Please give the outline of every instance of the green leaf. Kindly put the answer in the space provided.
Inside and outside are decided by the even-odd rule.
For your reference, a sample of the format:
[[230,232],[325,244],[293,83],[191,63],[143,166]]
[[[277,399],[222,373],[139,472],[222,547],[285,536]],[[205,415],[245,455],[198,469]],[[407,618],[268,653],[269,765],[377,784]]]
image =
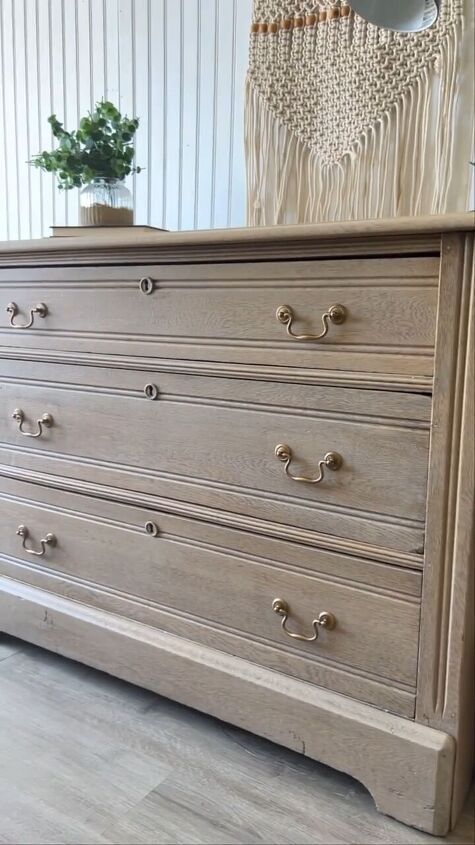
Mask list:
[[45,150],[30,160],[30,165],[48,172],[56,172],[59,187],[66,190],[86,184],[96,177],[123,179],[132,172],[140,173],[142,168],[133,166],[134,154],[133,137],[139,125],[139,118],[123,116],[113,103],[104,99],[96,102],[94,111],[82,117],[79,124],[79,128],[71,132],[66,131],[54,113],[47,118],[53,135],[58,141],[57,148],[49,152]]

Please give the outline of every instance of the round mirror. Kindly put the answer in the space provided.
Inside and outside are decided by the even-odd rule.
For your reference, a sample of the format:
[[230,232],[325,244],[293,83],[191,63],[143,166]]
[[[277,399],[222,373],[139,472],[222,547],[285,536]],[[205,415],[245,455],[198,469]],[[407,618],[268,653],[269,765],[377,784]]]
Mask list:
[[427,29],[434,24],[438,17],[440,0],[351,0],[351,7],[356,13],[369,22],[381,28],[402,32],[415,32]]

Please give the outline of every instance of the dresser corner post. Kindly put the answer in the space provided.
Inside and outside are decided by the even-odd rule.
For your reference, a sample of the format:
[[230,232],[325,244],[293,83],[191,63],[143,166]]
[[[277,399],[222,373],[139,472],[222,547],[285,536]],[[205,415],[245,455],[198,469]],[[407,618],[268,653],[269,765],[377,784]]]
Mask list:
[[474,411],[475,365],[475,309],[474,232],[442,234],[431,442],[429,464],[425,566],[423,581],[416,720],[451,735],[456,743],[450,826],[455,824],[466,799],[473,773],[474,741],[473,713],[475,700],[474,679],[474,564],[475,450]]

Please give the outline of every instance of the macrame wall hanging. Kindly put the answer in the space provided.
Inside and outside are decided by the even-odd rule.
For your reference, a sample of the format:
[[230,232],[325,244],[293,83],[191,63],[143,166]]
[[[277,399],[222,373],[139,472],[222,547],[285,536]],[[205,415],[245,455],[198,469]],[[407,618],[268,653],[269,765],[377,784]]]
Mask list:
[[246,147],[248,190],[248,222],[252,225],[323,221],[468,210],[473,122],[473,0],[442,0],[439,21],[428,30],[413,34],[394,33],[364,22],[344,1],[322,0],[317,4],[295,0],[254,0],[246,106]]

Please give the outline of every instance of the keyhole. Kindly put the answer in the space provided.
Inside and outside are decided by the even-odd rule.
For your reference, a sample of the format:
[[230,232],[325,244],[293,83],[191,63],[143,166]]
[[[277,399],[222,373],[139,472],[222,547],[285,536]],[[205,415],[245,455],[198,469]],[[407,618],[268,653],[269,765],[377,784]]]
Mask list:
[[150,383],[145,385],[144,392],[146,397],[151,400],[157,400],[159,393],[158,387],[155,385]]
[[145,527],[146,533],[150,535],[155,537],[158,535],[159,531],[158,527],[154,522],[150,521],[146,522]]
[[154,280],[149,277],[142,277],[139,282],[139,287],[142,293],[146,295],[150,295],[154,289]]

